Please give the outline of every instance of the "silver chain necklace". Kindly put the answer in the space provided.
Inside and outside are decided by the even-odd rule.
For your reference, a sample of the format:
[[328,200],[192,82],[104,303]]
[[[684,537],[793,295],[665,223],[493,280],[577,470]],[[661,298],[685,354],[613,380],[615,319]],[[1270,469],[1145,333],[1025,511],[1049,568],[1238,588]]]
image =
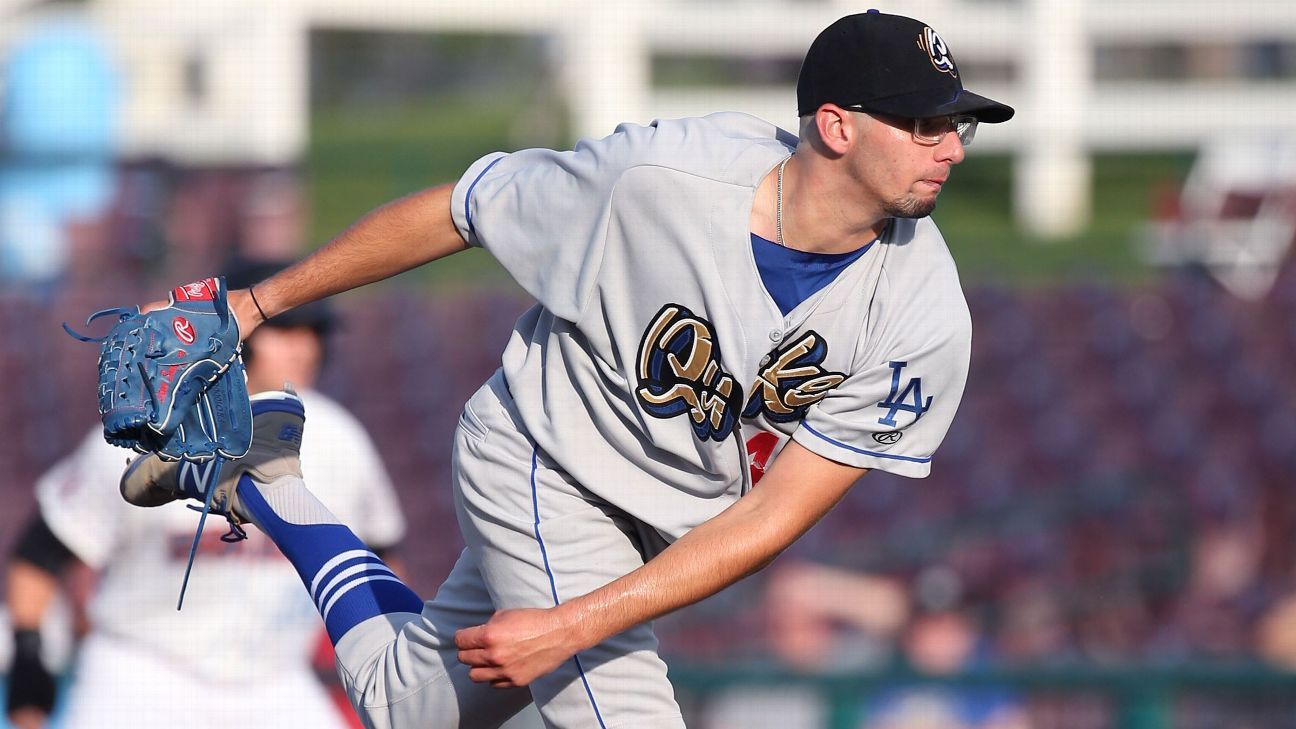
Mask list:
[[776,215],[776,243],[781,246],[786,247],[783,238],[782,213],[783,197],[783,187],[784,169],[791,158],[791,154],[780,163],[777,174]]

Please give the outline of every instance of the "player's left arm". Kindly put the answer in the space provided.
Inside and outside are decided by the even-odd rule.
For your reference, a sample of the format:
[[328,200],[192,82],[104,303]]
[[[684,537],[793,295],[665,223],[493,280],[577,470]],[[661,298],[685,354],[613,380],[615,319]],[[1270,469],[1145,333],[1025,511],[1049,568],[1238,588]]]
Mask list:
[[7,686],[6,714],[10,723],[20,729],[33,729],[45,726],[46,719],[53,709],[57,691],[57,680],[41,659],[41,639],[40,628],[47,610],[61,592],[61,578],[70,567],[78,562],[74,554],[50,529],[38,511],[33,514],[15,546],[6,577],[6,603],[13,629],[14,655]]
[[625,630],[708,597],[764,567],[816,523],[844,496],[850,487],[867,470],[836,463],[792,442],[784,449],[756,488],[717,516],[695,528],[642,567],[590,593],[548,609],[507,610],[496,613],[486,624],[458,631],[456,638],[460,660],[471,667],[470,678],[500,687],[523,686],[555,669],[571,656]]
[[[229,305],[239,324],[239,338],[244,339],[267,318],[300,305],[384,279],[466,249],[467,244],[453,222],[450,206],[453,185],[445,184],[406,195],[369,212],[312,254],[255,286],[255,301],[247,288],[229,292]],[[144,312],[166,307],[167,301],[155,301],[140,307]]]

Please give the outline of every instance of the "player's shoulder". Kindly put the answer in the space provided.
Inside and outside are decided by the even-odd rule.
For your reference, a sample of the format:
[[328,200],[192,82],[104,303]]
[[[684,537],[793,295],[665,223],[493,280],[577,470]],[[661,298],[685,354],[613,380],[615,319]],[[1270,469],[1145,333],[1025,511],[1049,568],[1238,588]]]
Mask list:
[[705,142],[714,142],[725,140],[744,145],[755,143],[780,144],[784,146],[795,146],[797,141],[795,136],[771,123],[755,116],[739,112],[716,112],[704,116],[654,120],[649,126],[664,133],[686,141]]
[[314,390],[304,390],[299,393],[302,398],[306,414],[305,431],[303,438],[303,452],[310,452],[312,460],[328,463],[349,462],[353,465],[357,463],[371,464],[377,457],[375,438],[361,420],[343,405],[324,394]]
[[76,463],[77,467],[90,471],[102,469],[120,471],[135,454],[132,450],[110,444],[104,439],[102,427],[95,426],[88,431],[66,458]]
[[35,485],[35,492],[44,509],[47,504],[57,504],[69,498],[76,498],[86,490],[115,489],[117,481],[130,458],[134,455],[130,450],[111,445],[104,440],[101,428],[93,427],[68,454],[54,464],[39,477]]
[[720,112],[701,117],[658,119],[646,125],[621,124],[610,139],[622,146],[626,168],[656,166],[733,184],[754,184],[768,169],[769,165],[795,148],[797,141],[795,136],[771,123],[750,115],[736,112]]
[[918,219],[894,219],[880,243],[884,252],[880,293],[894,311],[924,312],[923,318],[930,322],[963,328],[970,327],[970,318],[956,263],[936,223],[929,216]]
[[309,389],[302,389],[298,393],[302,400],[306,415],[306,428],[308,432],[313,429],[323,429],[327,430],[346,429],[364,430],[363,426],[355,415],[338,402],[318,391]]
[[893,282],[960,287],[959,277],[955,261],[942,234],[934,221],[929,217],[915,219],[893,219],[879,242],[885,252],[883,267],[887,275]]

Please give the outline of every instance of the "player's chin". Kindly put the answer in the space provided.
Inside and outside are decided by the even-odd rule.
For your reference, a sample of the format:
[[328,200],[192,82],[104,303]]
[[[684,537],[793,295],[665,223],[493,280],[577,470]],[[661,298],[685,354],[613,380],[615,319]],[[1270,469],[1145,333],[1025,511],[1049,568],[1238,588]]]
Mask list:
[[918,219],[929,216],[936,209],[938,190],[924,195],[910,194],[894,200],[886,207],[885,211],[889,217]]

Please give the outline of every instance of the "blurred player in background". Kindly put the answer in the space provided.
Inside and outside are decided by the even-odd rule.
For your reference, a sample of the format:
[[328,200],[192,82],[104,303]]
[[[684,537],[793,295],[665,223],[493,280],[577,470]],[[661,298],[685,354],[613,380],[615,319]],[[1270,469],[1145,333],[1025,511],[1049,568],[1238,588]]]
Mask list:
[[[320,639],[319,620],[291,565],[265,536],[253,530],[245,542],[230,545],[220,540],[222,530],[208,526],[203,535],[183,612],[174,609],[197,516],[179,503],[152,510],[130,508],[119,496],[119,480],[130,452],[106,444],[98,427],[70,455],[55,465],[37,484],[38,509],[17,546],[8,571],[8,604],[15,631],[15,658],[9,681],[8,716],[19,729],[43,727],[54,700],[54,684],[40,660],[39,624],[59,588],[59,577],[78,561],[101,573],[89,605],[89,634],[80,647],[63,725],[72,729],[95,727],[345,727],[349,724],[314,675],[310,661]],[[405,526],[391,482],[372,441],[359,422],[337,403],[312,389],[325,357],[325,336],[336,320],[327,305],[311,305],[269,321],[244,342],[249,388],[253,393],[294,384],[311,412],[311,428],[302,445],[304,469],[321,500],[355,526],[356,533],[375,551],[386,555],[403,537]],[[228,272],[228,280],[250,283],[279,269],[276,263],[242,263]]]

